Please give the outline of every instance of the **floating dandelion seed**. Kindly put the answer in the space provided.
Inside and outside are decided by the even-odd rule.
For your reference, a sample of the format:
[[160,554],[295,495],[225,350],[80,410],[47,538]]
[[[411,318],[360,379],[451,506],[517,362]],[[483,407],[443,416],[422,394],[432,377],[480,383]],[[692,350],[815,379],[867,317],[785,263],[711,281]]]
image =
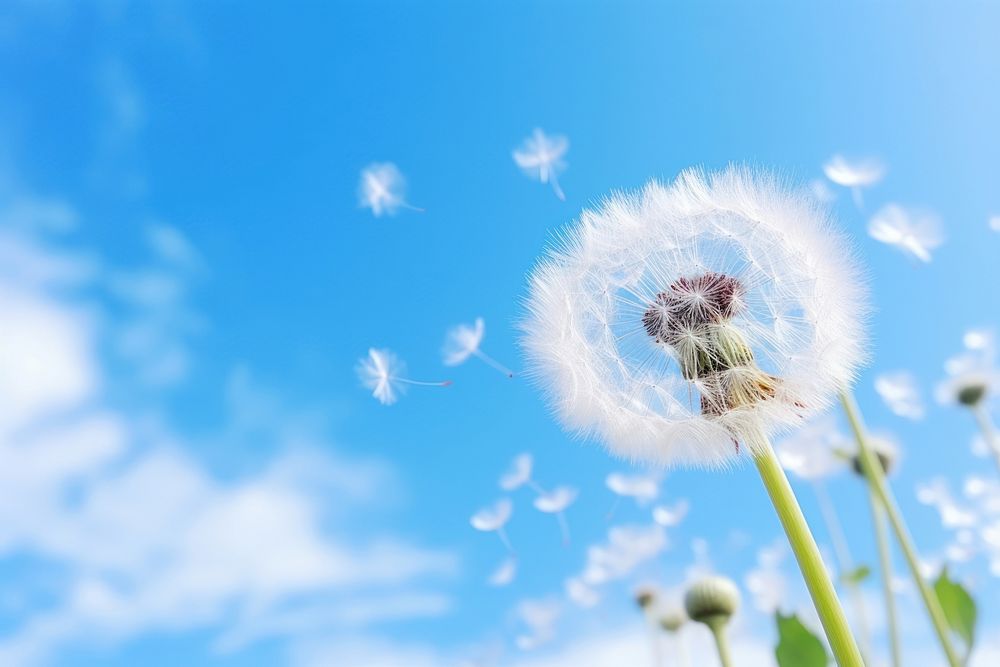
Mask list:
[[875,378],[875,389],[892,412],[899,416],[913,420],[921,420],[924,416],[925,410],[917,381],[913,374],[906,371],[898,371],[881,374]]
[[450,329],[447,333],[443,351],[444,363],[449,366],[454,366],[464,363],[470,356],[475,356],[490,366],[509,377],[513,377],[513,372],[482,351],[480,347],[485,334],[485,324],[483,318],[478,317],[472,325],[461,324]]
[[884,165],[878,160],[871,158],[854,161],[850,161],[841,155],[834,155],[823,167],[824,172],[828,179],[838,185],[851,189],[854,202],[859,209],[863,208],[862,189],[877,183],[883,178],[885,171]]
[[647,526],[617,526],[609,529],[606,543],[591,545],[587,550],[587,560],[579,579],[589,586],[595,586],[630,576],[638,566],[662,553],[668,546],[666,534],[662,527],[657,525]]
[[592,588],[578,578],[571,578],[565,581],[564,587],[567,597],[578,606],[584,608],[594,608],[600,601],[600,595]]
[[566,486],[560,486],[550,491],[541,493],[535,499],[533,503],[536,509],[542,512],[556,515],[561,531],[564,544],[568,544],[570,539],[568,524],[564,512],[576,499],[579,493],[576,489]]
[[370,208],[375,217],[380,217],[384,214],[393,215],[401,208],[405,208],[416,211],[424,210],[410,205],[405,199],[406,181],[396,165],[390,162],[384,163],[372,163],[362,170],[358,193],[360,206],[364,208]]
[[565,200],[565,196],[558,182],[557,177],[566,167],[563,157],[570,146],[567,138],[563,136],[548,136],[540,129],[536,128],[531,136],[525,139],[521,146],[513,151],[513,158],[515,162],[526,174],[542,183],[550,183],[557,197],[561,200]]
[[538,494],[545,494],[544,489],[532,479],[533,465],[533,456],[529,453],[523,453],[516,456],[509,468],[500,476],[499,483],[500,488],[506,491],[512,491],[526,485]]
[[939,219],[934,214],[922,211],[906,209],[896,204],[888,204],[880,209],[870,220],[868,226],[869,235],[880,242],[893,246],[925,263],[931,262],[932,257],[931,252],[943,243],[944,238]]
[[385,405],[392,405],[404,393],[406,385],[435,386],[442,387],[452,385],[451,381],[430,382],[418,381],[403,377],[405,370],[405,365],[391,350],[370,348],[367,357],[359,360],[356,371],[364,387],[371,390],[375,398]]
[[519,635],[515,640],[515,644],[522,650],[532,650],[552,640],[555,636],[555,626],[562,613],[562,606],[557,602],[550,600],[525,600],[518,605],[516,612],[518,617],[528,629],[527,633]]
[[513,549],[505,530],[505,526],[511,517],[513,510],[513,505],[509,498],[502,498],[493,505],[480,510],[471,517],[470,522],[474,529],[485,532],[495,532],[509,552],[513,554]]
[[686,516],[689,510],[689,502],[684,499],[678,501],[671,506],[663,505],[656,506],[653,510],[652,515],[655,522],[661,526],[669,528],[678,525]]
[[661,463],[718,466],[735,461],[741,451],[750,453],[787,532],[835,654],[843,666],[862,663],[814,540],[768,440],[770,434],[824,408],[853,378],[863,356],[865,295],[850,255],[813,198],[804,191],[790,191],[772,177],[734,168],[709,176],[686,170],[671,187],[652,182],[637,194],[612,196],[598,212],[587,212],[532,274],[524,343],[535,376],[541,381],[561,421],[569,430],[599,437],[615,455]]
[[606,518],[610,521],[623,498],[633,498],[639,506],[643,506],[655,499],[659,494],[659,476],[649,475],[628,475],[620,473],[611,473],[606,477],[605,484],[616,496],[614,503]]
[[496,570],[492,573],[488,579],[488,583],[492,586],[497,587],[503,587],[509,585],[514,581],[517,571],[517,560],[512,556],[504,560]]

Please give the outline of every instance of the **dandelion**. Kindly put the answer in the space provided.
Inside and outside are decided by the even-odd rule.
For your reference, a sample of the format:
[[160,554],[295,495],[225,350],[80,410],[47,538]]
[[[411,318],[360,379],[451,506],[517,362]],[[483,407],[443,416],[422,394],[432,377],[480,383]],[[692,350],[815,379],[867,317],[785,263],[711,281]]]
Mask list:
[[556,196],[561,200],[565,200],[565,196],[558,182],[557,177],[559,173],[565,170],[566,166],[563,158],[569,147],[568,139],[563,136],[548,136],[540,129],[536,128],[531,136],[525,139],[521,146],[513,151],[513,158],[516,164],[529,176],[543,183],[550,183]]
[[916,378],[910,373],[906,371],[897,371],[878,375],[874,383],[876,391],[893,413],[899,416],[913,420],[919,420],[924,417],[925,409]]
[[534,461],[531,453],[523,453],[516,456],[509,468],[500,476],[499,483],[500,488],[506,491],[513,491],[521,487],[527,485],[537,493],[541,494],[545,492],[532,478],[533,465]]
[[502,498],[493,505],[480,510],[471,517],[470,522],[474,529],[484,532],[496,532],[501,541],[510,553],[513,554],[513,549],[505,530],[505,526],[511,517],[513,510],[513,505],[509,498]]
[[372,395],[384,405],[392,405],[403,394],[407,385],[434,386],[444,387],[452,385],[451,381],[430,382],[418,381],[403,377],[406,371],[404,363],[390,350],[383,348],[370,348],[367,357],[359,360],[356,369],[359,378],[365,388],[372,390]]
[[687,514],[689,510],[689,502],[684,499],[677,501],[673,506],[661,505],[654,507],[652,514],[654,521],[659,525],[665,527],[673,527],[679,524]]
[[672,636],[675,647],[676,662],[679,667],[687,667],[688,663],[687,653],[683,639],[680,632],[688,620],[685,611],[679,607],[672,607],[660,612],[658,623],[661,629],[668,634]]
[[809,193],[788,191],[773,178],[732,167],[711,177],[687,170],[670,187],[653,182],[638,194],[612,196],[598,212],[588,212],[532,274],[524,343],[535,374],[545,388],[561,422],[575,432],[598,436],[615,455],[667,464],[724,465],[747,453],[754,460],[792,543],[833,648],[841,665],[860,665],[860,658],[814,541],[767,437],[829,404],[832,395],[853,378],[863,352],[864,291],[850,256]]
[[659,494],[659,477],[652,475],[628,475],[621,473],[611,473],[606,478],[605,483],[608,489],[616,495],[614,503],[606,518],[610,521],[623,498],[633,498],[639,506],[644,506],[656,498]]
[[558,520],[564,544],[568,544],[570,539],[569,530],[564,511],[577,499],[578,491],[572,487],[560,486],[548,492],[541,493],[534,501],[535,508],[544,513],[554,514]]
[[513,372],[482,351],[480,347],[485,334],[485,324],[483,318],[478,317],[472,325],[461,324],[450,329],[447,333],[443,351],[444,363],[449,366],[456,366],[463,363],[471,356],[475,356],[490,366],[509,377],[513,377]]
[[732,663],[725,629],[730,619],[739,607],[740,597],[736,585],[728,579],[717,576],[712,576],[700,580],[691,585],[685,596],[685,607],[688,617],[693,621],[706,625],[713,635],[722,667],[731,667]]
[[396,165],[390,162],[384,163],[372,163],[362,170],[358,191],[359,203],[361,207],[370,209],[375,217],[380,217],[384,214],[394,215],[400,207],[416,211],[423,211],[411,205],[405,199],[406,181]]
[[512,583],[516,575],[517,569],[517,561],[515,557],[511,556],[504,560],[490,576],[488,580],[489,585],[496,587],[503,587]]
[[1000,441],[989,410],[989,401],[997,394],[996,390],[1000,383],[1000,373],[995,366],[996,354],[995,334],[989,329],[974,329],[965,333],[963,340],[965,351],[960,355],[950,358],[945,365],[947,378],[937,385],[936,394],[938,401],[944,404],[957,404],[971,411],[980,429],[983,441],[994,457],[1000,471]]
[[939,219],[934,214],[922,211],[906,209],[896,204],[888,204],[880,209],[870,220],[868,226],[869,235],[876,240],[895,247],[923,262],[928,263],[932,258],[931,252],[943,243],[944,238]]
[[863,208],[862,189],[875,184],[882,180],[885,172],[885,167],[880,161],[870,158],[857,161],[850,161],[841,155],[834,155],[823,167],[824,172],[828,179],[839,186],[850,188],[855,203],[858,208]]

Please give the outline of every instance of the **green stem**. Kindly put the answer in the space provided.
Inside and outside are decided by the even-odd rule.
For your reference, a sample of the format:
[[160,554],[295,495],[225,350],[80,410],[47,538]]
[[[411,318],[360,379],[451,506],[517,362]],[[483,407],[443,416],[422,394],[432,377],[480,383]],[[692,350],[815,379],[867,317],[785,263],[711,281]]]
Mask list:
[[864,663],[815,541],[789,483],[770,443],[765,440],[758,443],[754,457],[758,470],[784,529],[809,591],[837,663],[842,667],[863,667]]
[[882,584],[888,629],[890,637],[890,644],[893,667],[901,667],[901,652],[899,638],[895,598],[892,586],[892,569],[889,545],[885,528],[885,519],[883,511],[874,492],[869,486],[869,498],[879,558]]
[[843,407],[858,445],[862,468],[872,490],[887,513],[892,528],[903,553],[914,582],[917,586],[948,663],[952,667],[961,667],[961,662],[951,643],[946,619],[938,599],[920,571],[920,565],[912,539],[885,478],[881,464],[868,443],[865,428],[859,411],[852,395],[845,390],[840,396]]
[[996,429],[989,414],[983,404],[983,400],[970,408],[981,431],[985,441],[995,460],[998,470],[1000,470],[1000,444],[997,437]]
[[706,623],[713,635],[719,656],[721,667],[732,667],[728,641],[725,631],[726,623],[726,619],[709,619]]
[[[838,563],[838,572],[841,576],[854,570],[854,565],[843,529],[838,517],[835,507],[823,482],[817,479],[813,481],[814,491],[819,504],[822,516],[834,548],[834,553]],[[861,587],[858,582],[851,578],[843,582],[848,588],[855,613],[857,625],[860,629],[860,646],[863,658],[867,659],[872,654],[871,633],[868,621]]]

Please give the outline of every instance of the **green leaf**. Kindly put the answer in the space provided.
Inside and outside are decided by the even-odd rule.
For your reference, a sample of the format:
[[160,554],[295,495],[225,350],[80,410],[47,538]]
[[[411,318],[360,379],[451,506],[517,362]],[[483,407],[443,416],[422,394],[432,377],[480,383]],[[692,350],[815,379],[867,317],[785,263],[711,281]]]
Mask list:
[[779,667],[827,667],[829,660],[826,650],[822,642],[793,614],[785,616],[778,611],[775,616],[777,625],[779,640],[775,650],[775,654]]
[[964,641],[966,648],[966,655],[971,653],[975,639],[975,628],[977,620],[977,609],[975,601],[963,586],[949,577],[947,568],[944,568],[934,584],[934,588],[950,628]]
[[841,578],[844,583],[857,585],[866,580],[871,575],[871,568],[866,565],[860,565],[852,570],[842,573]]

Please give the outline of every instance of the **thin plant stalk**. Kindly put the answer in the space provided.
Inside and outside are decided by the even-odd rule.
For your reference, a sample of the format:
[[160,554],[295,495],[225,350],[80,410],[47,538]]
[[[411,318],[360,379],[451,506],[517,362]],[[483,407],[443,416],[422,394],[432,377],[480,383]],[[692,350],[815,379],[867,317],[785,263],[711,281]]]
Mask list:
[[721,667],[732,667],[732,663],[728,640],[725,630],[726,626],[726,620],[721,618],[716,619],[709,619],[706,623],[710,630],[714,638],[718,653]]
[[[839,565],[838,571],[842,574],[854,571],[854,565],[843,528],[825,485],[821,480],[813,480],[813,486],[824,522],[833,544],[834,553]],[[860,647],[864,657],[872,656],[872,646],[871,633],[862,591],[859,582],[848,579],[843,582],[848,588],[855,613],[857,624],[860,630]]]
[[976,405],[972,406],[971,410],[978,425],[981,431],[986,444],[993,456],[999,471],[1000,471],[1000,439],[998,439],[996,428],[985,406],[983,401],[979,401]]
[[901,667],[902,663],[895,596],[892,585],[892,565],[888,539],[885,527],[885,519],[884,512],[873,490],[869,486],[868,493],[879,559],[882,587],[885,600],[886,618],[890,640],[890,648],[893,667]]
[[835,658],[840,667],[864,667],[864,662],[816,543],[786,476],[769,441],[761,441],[753,458],[792,548]]
[[643,611],[646,618],[648,633],[650,641],[651,659],[652,667],[662,667],[663,665],[659,634],[659,627],[654,617],[649,612]]
[[882,466],[868,442],[864,425],[858,408],[852,395],[843,390],[840,396],[844,410],[859,448],[859,457],[864,474],[872,490],[887,514],[889,521],[906,561],[912,577],[918,589],[945,656],[950,667],[961,667],[961,662],[951,643],[947,622],[939,601],[932,589],[921,573],[919,559],[910,534],[886,480]]
[[688,667],[689,663],[686,646],[680,630],[676,632],[672,633],[675,650],[676,663],[678,667]]
[[512,371],[485,353],[477,349],[474,349],[472,354],[496,370],[512,378],[515,375]]

